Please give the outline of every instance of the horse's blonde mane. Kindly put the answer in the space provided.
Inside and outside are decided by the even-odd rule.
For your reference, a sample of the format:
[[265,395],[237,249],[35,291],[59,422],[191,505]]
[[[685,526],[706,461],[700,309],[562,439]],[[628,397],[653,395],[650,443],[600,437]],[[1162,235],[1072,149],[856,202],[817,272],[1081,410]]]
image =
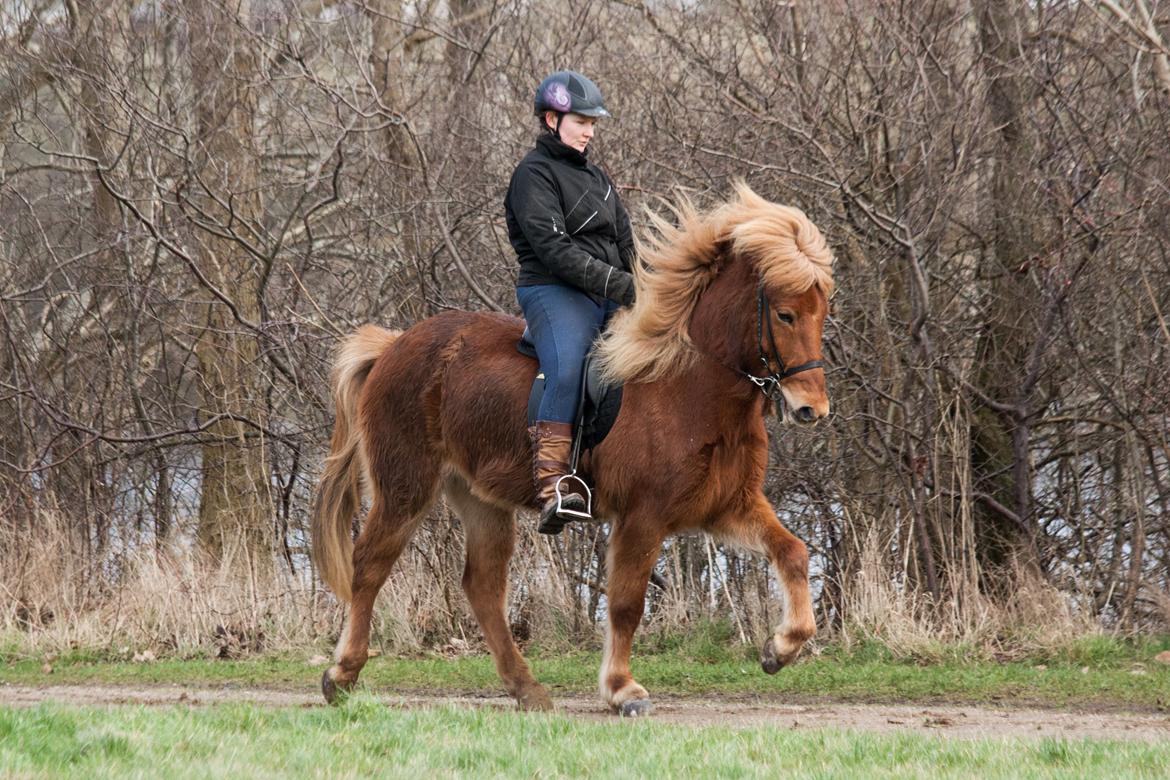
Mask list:
[[718,272],[717,260],[722,248],[751,259],[771,290],[796,295],[817,284],[827,297],[833,292],[832,256],[820,231],[801,210],[768,202],[743,183],[736,183],[734,200],[702,214],[685,198],[668,207],[678,221],[677,227],[660,215],[648,212],[652,230],[640,243],[635,271],[637,297],[634,306],[617,314],[596,350],[604,374],[613,381],[652,380],[687,365],[694,357],[687,326],[700,296]]

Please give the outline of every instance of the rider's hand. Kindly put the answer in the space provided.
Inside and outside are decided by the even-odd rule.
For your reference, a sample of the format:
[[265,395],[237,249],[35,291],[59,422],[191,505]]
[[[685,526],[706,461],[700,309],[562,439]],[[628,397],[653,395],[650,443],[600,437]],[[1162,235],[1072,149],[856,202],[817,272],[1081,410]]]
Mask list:
[[606,297],[624,306],[632,305],[635,301],[636,293],[633,274],[623,271],[613,271],[606,288]]

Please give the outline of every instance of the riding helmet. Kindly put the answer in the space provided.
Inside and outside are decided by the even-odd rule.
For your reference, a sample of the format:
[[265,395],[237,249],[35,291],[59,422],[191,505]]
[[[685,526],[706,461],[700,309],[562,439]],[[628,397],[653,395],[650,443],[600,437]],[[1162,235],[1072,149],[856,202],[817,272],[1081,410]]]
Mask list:
[[595,83],[580,73],[573,71],[558,71],[545,78],[537,88],[534,100],[534,113],[538,116],[549,110],[562,114],[573,113],[590,117],[603,117],[610,116],[604,105],[602,93]]

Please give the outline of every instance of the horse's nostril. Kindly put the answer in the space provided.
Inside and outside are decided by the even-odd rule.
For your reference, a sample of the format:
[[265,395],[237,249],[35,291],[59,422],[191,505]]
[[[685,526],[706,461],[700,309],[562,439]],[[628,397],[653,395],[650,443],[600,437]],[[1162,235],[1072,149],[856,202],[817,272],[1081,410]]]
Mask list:
[[796,411],[796,417],[801,422],[812,422],[815,418],[815,413],[810,406],[803,406]]

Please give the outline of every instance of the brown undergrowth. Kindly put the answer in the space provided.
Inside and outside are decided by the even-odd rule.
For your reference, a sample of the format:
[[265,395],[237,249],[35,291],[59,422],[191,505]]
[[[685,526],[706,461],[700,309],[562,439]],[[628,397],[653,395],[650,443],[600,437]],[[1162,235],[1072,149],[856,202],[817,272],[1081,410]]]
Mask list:
[[1063,592],[1026,567],[1014,564],[995,576],[984,571],[982,583],[976,577],[948,582],[937,600],[919,588],[909,588],[901,578],[891,575],[882,559],[889,546],[872,537],[862,547],[859,564],[850,578],[841,585],[842,600],[847,618],[836,636],[846,647],[856,642],[878,641],[899,657],[937,658],[959,648],[976,657],[1004,659],[1027,657],[1067,645],[1072,640],[1101,633],[1104,629],[1075,596]]
[[[306,555],[286,555],[277,567],[259,568],[243,554],[231,555],[215,566],[186,539],[176,539],[161,547],[140,543],[123,550],[91,550],[60,520],[46,515],[36,528],[0,540],[0,640],[10,653],[57,653],[80,649],[123,654],[148,649],[161,655],[237,657],[246,654],[318,647],[327,652],[340,634],[343,612],[336,599],[319,584]],[[462,535],[452,523],[439,521],[420,532],[379,595],[374,622],[375,646],[385,652],[407,653],[442,647],[471,648],[479,644],[478,630],[461,590]],[[565,590],[551,548],[527,541],[521,555],[529,565],[518,568],[513,587],[523,598],[513,600],[512,621],[521,641],[531,634],[543,615],[564,615]]]
[[[160,547],[138,543],[125,550],[92,550],[56,517],[46,515],[36,529],[0,539],[0,648],[10,655],[38,655],[81,650],[116,656],[149,651],[157,656],[228,658],[310,648],[329,653],[340,631],[343,613],[335,598],[318,584],[306,556],[287,556],[273,574],[259,576],[246,557],[230,558],[214,567],[184,539]],[[897,656],[940,657],[956,648],[985,657],[1021,657],[1101,630],[1064,595],[1048,584],[1017,574],[1011,598],[996,599],[973,588],[936,604],[906,588],[884,570],[876,551],[841,588],[847,619],[835,629],[822,629],[810,651],[829,641],[846,645],[877,640]],[[384,587],[376,606],[373,647],[383,653],[465,652],[485,649],[461,588],[463,548],[457,521],[444,512],[422,529]],[[596,545],[601,529],[589,528],[553,540],[521,532],[513,568],[509,618],[518,641],[552,651],[600,647],[604,621],[604,584],[581,570],[582,549]],[[703,540],[666,548],[660,568],[664,575],[649,588],[646,620],[640,637],[654,645],[670,646],[674,639],[755,646],[780,615],[764,566],[747,579],[749,588],[694,577],[694,559],[708,556],[713,571],[722,551]]]

